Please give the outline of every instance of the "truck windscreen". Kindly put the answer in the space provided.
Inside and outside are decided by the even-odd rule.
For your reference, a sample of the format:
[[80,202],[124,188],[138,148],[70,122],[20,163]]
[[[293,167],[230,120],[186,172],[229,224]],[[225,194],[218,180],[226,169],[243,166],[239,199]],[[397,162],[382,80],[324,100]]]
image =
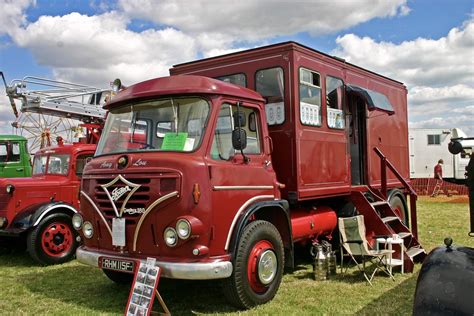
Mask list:
[[96,156],[107,154],[130,152],[155,151],[168,151],[191,152],[198,148],[202,139],[208,118],[210,106],[206,100],[194,97],[185,97],[181,98],[167,98],[134,103],[110,110],[103,132],[96,151]]

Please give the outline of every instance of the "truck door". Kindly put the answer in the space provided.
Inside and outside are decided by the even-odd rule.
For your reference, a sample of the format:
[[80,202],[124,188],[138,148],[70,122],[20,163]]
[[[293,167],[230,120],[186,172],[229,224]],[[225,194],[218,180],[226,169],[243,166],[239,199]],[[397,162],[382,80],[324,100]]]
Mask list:
[[3,177],[21,177],[25,176],[25,166],[21,162],[21,157],[20,142],[5,142],[0,144],[0,175]]
[[350,96],[348,104],[349,107],[348,122],[349,143],[351,159],[351,173],[352,185],[361,185],[366,183],[365,165],[366,157],[366,107],[364,101],[360,98],[356,96]]
[[[264,151],[260,115],[258,108],[245,103],[240,106],[241,115],[237,115],[237,108],[235,104],[223,103],[220,108],[212,140],[212,144],[206,159],[208,165],[211,189],[213,216],[213,239],[217,244],[213,249],[224,249],[227,240],[230,227],[233,221],[237,216],[240,209],[245,209],[244,205],[260,200],[273,200],[275,176],[270,163],[270,158]],[[247,162],[240,152],[234,150],[232,143],[232,131],[235,125],[236,117],[242,116],[241,126],[247,133],[247,146],[243,151]]]

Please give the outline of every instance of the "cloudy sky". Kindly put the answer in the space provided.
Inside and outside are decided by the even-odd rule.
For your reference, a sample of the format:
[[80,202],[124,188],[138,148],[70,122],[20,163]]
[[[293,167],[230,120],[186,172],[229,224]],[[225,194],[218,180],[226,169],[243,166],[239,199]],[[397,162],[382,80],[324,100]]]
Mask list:
[[[127,83],[168,75],[168,69],[174,64],[283,41],[293,40],[321,51],[341,57],[360,66],[404,82],[409,91],[409,119],[412,127],[443,128],[461,127],[467,134],[474,135],[474,2],[470,0],[243,0],[236,1],[220,0],[118,0],[114,1],[86,0],[45,1],[41,0],[0,0],[0,71],[4,71],[8,80],[33,75],[105,87],[117,76]],[[13,116],[2,90],[0,97],[0,133],[9,133]]]

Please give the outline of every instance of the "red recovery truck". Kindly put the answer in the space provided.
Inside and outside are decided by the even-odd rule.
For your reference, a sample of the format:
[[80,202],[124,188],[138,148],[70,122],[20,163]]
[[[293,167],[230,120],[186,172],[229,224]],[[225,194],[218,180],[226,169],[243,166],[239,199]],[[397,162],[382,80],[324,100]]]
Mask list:
[[44,148],[38,151],[34,157],[32,177],[26,178],[10,178],[0,179],[0,243],[6,244],[11,243],[13,238],[26,244],[29,253],[33,259],[42,264],[53,264],[66,262],[73,258],[78,245],[77,234],[71,225],[71,218],[79,208],[79,191],[82,172],[87,160],[93,156],[96,148],[96,144],[86,144],[77,143]]
[[[122,90],[107,106],[109,113],[94,159],[84,168],[81,193],[81,211],[73,217],[73,224],[85,241],[77,251],[77,259],[82,263],[101,268],[108,277],[117,282],[130,281],[137,262],[153,256],[161,268],[163,277],[181,279],[223,279],[225,295],[237,306],[247,308],[270,301],[279,289],[284,267],[293,267],[293,247],[295,243],[310,244],[336,235],[337,218],[358,212],[365,216],[368,239],[373,242],[375,236],[398,234],[404,241],[405,271],[412,271],[415,260],[421,260],[425,252],[416,239],[416,195],[409,184],[407,110],[406,89],[403,84],[293,42],[288,42],[175,66],[170,71],[173,76],[145,81]],[[407,207],[406,195],[410,195],[411,215]]]
[[[66,262],[74,258],[75,252],[80,240],[70,221],[79,208],[79,192],[82,173],[85,164],[93,156],[100,133],[101,125],[106,113],[100,107],[100,100],[106,90],[75,84],[34,77],[26,77],[21,80],[13,80],[10,85],[5,84],[7,94],[16,113],[15,99],[21,101],[21,113],[38,114],[45,121],[44,115],[79,120],[86,123],[80,125],[87,131],[86,136],[80,138],[81,142],[65,145],[61,137],[57,138],[58,146],[48,146],[37,151],[34,157],[32,176],[23,178],[0,178],[0,245],[8,247],[15,244],[26,245],[29,253],[33,259],[42,264],[54,264]],[[41,139],[41,143],[50,144],[49,135],[59,126],[48,126],[47,130],[41,132],[47,139]],[[87,99],[85,103],[73,99],[78,96]],[[33,128],[29,127],[30,135]]]

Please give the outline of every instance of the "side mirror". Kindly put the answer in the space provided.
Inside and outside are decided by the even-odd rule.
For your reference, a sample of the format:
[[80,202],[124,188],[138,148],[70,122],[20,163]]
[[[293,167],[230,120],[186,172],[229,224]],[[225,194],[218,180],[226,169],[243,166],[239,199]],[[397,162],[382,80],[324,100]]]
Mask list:
[[237,150],[244,150],[247,146],[247,139],[246,130],[237,128],[232,131],[232,144],[234,149]]
[[236,111],[233,115],[234,121],[234,126],[235,128],[239,127],[239,120],[240,122],[240,127],[244,127],[246,124],[246,118],[245,113],[244,113],[241,111],[237,112]]

